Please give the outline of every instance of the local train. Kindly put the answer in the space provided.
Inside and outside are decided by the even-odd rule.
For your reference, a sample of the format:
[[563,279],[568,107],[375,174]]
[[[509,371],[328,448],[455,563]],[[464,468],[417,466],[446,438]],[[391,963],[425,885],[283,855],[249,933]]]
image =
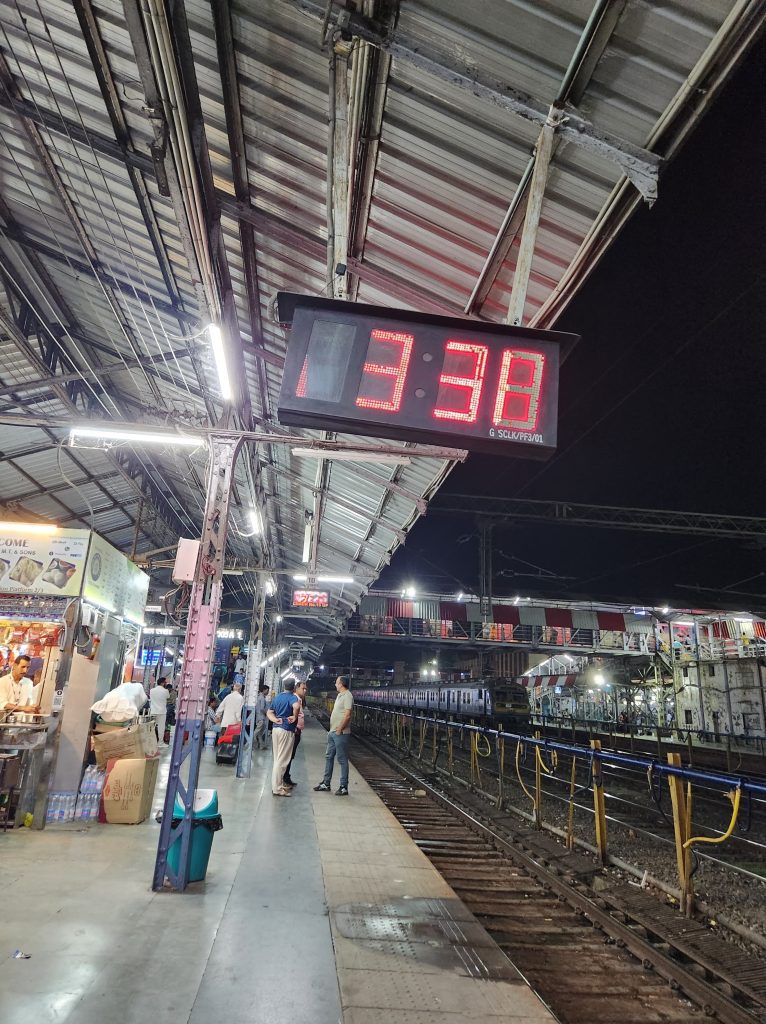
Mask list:
[[378,705],[391,709],[412,710],[438,714],[451,718],[471,720],[478,724],[508,728],[529,725],[530,710],[526,686],[517,681],[505,677],[481,680],[473,680],[465,684],[445,683],[422,683],[404,687],[398,686],[375,688],[353,689],[355,701]]

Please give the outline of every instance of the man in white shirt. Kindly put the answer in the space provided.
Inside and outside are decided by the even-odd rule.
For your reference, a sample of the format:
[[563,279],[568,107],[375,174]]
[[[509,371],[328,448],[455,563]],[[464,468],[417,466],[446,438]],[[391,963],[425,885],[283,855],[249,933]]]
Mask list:
[[25,676],[32,659],[25,655],[19,655],[15,660],[10,672],[0,678],[0,710],[9,711],[23,711],[27,713],[37,713],[40,709],[34,702],[34,693],[35,689],[33,680]]
[[225,697],[217,709],[216,719],[220,722],[223,731],[230,725],[237,724],[241,721],[241,713],[244,700],[242,693],[242,686],[238,683],[234,683],[232,692]]
[[244,679],[247,663],[245,658],[240,655],[236,659],[234,667],[234,681],[240,684],[244,684]]
[[159,744],[164,746],[164,736],[166,727],[168,699],[169,695],[166,685],[166,677],[161,677],[155,681],[155,685],[151,688],[149,693],[150,703],[150,714],[154,716],[157,730]]

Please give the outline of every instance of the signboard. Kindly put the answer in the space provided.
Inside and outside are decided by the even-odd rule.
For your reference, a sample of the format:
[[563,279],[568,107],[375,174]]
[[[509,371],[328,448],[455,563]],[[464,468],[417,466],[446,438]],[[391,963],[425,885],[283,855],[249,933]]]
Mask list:
[[96,534],[92,534],[86,567],[82,598],[135,623],[141,623],[148,593],[149,577],[123,554]]
[[329,607],[329,594],[327,591],[305,590],[294,590],[292,598],[292,607],[317,608],[325,608]]
[[278,413],[281,424],[332,429],[389,438],[439,444],[496,454],[538,458],[550,457],[557,444],[559,350],[574,345],[577,336],[302,296],[279,293],[279,321],[292,320]]
[[0,538],[0,594],[44,595],[66,597],[77,596],[80,592],[84,574],[90,530],[70,530],[44,535],[25,532],[22,525],[19,529],[5,527]]

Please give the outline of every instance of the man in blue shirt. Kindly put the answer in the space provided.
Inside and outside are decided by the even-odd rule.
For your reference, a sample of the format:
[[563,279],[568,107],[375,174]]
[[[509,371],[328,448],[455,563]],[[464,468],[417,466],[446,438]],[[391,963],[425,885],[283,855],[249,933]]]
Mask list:
[[267,716],[273,725],[272,734],[273,761],[272,790],[274,796],[290,797],[292,791],[284,784],[283,779],[292,754],[297,720],[301,704],[300,700],[294,692],[295,680],[285,680],[283,691],[277,695],[267,712]]

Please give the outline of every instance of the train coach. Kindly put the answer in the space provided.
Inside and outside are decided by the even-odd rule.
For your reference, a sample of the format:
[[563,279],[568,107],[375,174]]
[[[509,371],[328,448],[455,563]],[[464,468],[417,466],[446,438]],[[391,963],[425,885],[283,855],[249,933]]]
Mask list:
[[528,726],[530,713],[527,690],[520,682],[504,678],[482,680],[474,680],[465,684],[441,683],[425,683],[408,686],[354,689],[355,701],[387,708],[440,714],[447,718],[469,720],[479,724],[511,729]]

